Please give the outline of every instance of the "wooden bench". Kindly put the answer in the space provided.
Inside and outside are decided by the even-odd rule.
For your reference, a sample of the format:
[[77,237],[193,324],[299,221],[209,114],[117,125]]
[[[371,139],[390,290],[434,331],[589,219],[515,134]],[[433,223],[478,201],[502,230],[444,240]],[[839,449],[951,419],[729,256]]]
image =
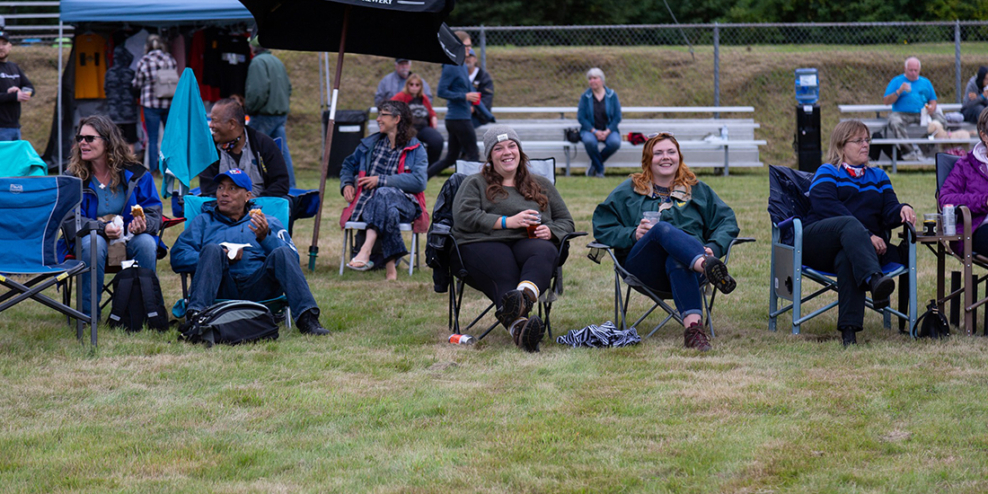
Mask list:
[[[637,119],[623,118],[619,128],[620,133],[638,132],[646,135],[658,132],[673,132],[683,149],[693,151],[685,158],[691,167],[707,167],[722,168],[727,175],[730,167],[760,167],[758,146],[766,145],[766,141],[755,139],[755,130],[760,126],[751,119],[706,118],[676,119],[642,118]],[[494,114],[499,117],[497,123],[510,126],[518,133],[527,154],[534,158],[556,158],[557,166],[564,167],[569,176],[574,160],[580,151],[585,149],[583,143],[571,143],[562,139],[565,129],[579,127],[577,120],[567,114],[575,116],[578,107],[495,107]],[[754,111],[753,107],[622,107],[622,114],[701,113],[749,113]],[[607,167],[640,167],[642,148],[623,142],[620,150],[605,163]],[[720,137],[723,126],[728,130],[729,140],[723,141]],[[478,141],[482,139],[486,126],[476,128]],[[448,140],[445,125],[440,124],[437,130]],[[377,132],[376,122],[372,121],[367,128],[370,133]],[[524,116],[532,118],[505,119],[505,116]],[[559,115],[554,118],[536,118],[541,115]],[[444,113],[447,108],[434,108],[439,113]],[[370,108],[372,114],[377,108]]]

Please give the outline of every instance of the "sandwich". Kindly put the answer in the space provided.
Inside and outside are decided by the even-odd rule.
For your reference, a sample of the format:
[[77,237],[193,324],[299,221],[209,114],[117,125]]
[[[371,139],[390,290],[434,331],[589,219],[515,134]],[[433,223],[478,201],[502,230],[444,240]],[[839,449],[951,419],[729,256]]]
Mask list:
[[143,208],[139,205],[134,205],[136,206],[132,206],[131,211],[133,217],[136,218],[145,218],[145,216]]

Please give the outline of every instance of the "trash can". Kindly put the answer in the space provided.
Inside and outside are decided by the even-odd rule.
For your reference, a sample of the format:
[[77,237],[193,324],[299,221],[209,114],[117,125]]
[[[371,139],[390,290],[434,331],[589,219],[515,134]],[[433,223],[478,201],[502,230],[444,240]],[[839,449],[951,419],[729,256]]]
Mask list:
[[[354,152],[365,135],[368,112],[359,110],[337,110],[327,176],[334,177],[339,177],[343,161]],[[322,115],[322,133],[325,147],[325,137],[329,119],[329,110],[325,110]]]
[[820,105],[812,105],[797,105],[796,112],[796,129],[794,143],[794,147],[797,154],[799,171],[814,172],[820,167],[822,159]]

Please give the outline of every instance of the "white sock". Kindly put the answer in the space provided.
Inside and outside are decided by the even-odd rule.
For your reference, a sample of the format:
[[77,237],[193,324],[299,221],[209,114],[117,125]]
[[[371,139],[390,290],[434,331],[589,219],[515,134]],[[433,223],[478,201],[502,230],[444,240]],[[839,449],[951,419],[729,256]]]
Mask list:
[[535,299],[538,300],[540,293],[538,287],[533,283],[529,281],[522,281],[517,285],[516,289],[521,290],[528,290],[535,295]]

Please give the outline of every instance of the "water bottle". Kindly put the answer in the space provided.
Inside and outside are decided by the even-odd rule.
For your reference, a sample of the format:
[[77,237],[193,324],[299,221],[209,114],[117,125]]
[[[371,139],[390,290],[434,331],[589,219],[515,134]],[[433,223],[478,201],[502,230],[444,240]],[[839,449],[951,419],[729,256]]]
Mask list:
[[722,140],[727,141],[729,138],[729,133],[727,125],[725,125],[721,127],[720,131],[720,135]]
[[449,337],[449,341],[451,344],[468,345],[474,344],[477,339],[467,334],[453,334]]
[[943,217],[942,223],[944,235],[951,236],[956,235],[955,218],[955,208],[953,204],[948,204],[943,207],[942,213]]

